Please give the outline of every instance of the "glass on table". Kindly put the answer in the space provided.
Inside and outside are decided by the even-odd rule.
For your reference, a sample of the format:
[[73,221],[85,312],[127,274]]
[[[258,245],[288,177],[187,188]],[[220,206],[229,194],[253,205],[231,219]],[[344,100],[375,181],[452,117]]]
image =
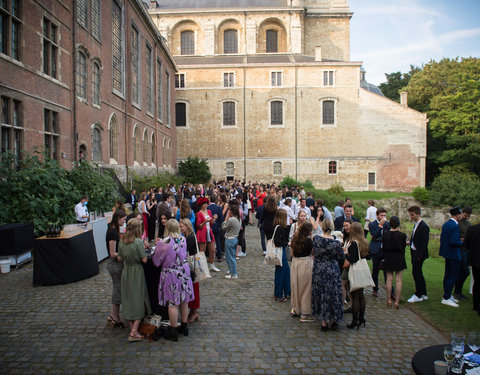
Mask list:
[[461,333],[452,333],[451,336],[451,346],[452,344],[454,350],[457,355],[459,354],[462,355],[464,351],[465,337],[465,335]]
[[468,345],[472,351],[473,353],[472,361],[477,363],[480,362],[480,358],[475,358],[476,356],[478,357],[479,355],[475,353],[480,349],[480,332],[470,332],[468,338]]
[[444,347],[444,352],[443,352],[445,360],[448,364],[449,365],[451,364],[455,356],[455,353],[452,345],[448,345]]

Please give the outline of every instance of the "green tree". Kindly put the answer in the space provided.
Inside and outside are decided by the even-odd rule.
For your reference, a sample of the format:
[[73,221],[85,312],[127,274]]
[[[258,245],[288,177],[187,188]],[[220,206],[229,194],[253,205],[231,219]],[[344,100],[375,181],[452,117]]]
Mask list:
[[201,159],[197,157],[188,157],[187,160],[183,161],[179,163],[178,174],[184,178],[188,182],[196,184],[201,183],[208,183],[212,175],[211,174],[207,159]]
[[400,71],[391,73],[385,73],[386,78],[387,82],[381,83],[379,87],[383,94],[388,98],[395,101],[400,102],[400,93],[403,88],[408,84],[410,80],[413,75],[421,70],[421,68],[410,65],[410,71],[402,74]]

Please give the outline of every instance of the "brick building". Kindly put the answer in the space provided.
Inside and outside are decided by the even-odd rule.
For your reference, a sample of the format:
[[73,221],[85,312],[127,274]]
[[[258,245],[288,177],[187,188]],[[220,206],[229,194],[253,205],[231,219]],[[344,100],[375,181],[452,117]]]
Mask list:
[[175,100],[174,78],[176,67],[164,41],[147,12],[148,5],[139,0],[81,0],[77,1],[41,0],[0,0],[0,50],[1,152],[10,150],[20,156],[22,149],[31,152],[44,149],[65,168],[71,168],[73,162],[81,158],[99,163],[105,167],[114,168],[122,180],[133,170],[144,174],[176,169],[176,131],[173,125]]
[[425,183],[426,116],[408,107],[405,100],[401,105],[384,97],[378,88],[366,82],[361,62],[350,61],[350,20],[352,16],[347,0],[203,0],[164,0],[152,1],[149,12],[159,30],[166,38],[179,70],[176,76],[176,118],[178,153],[179,161],[193,155],[208,159],[214,178],[243,178],[262,181],[279,181],[287,174],[302,180],[310,178],[317,187],[326,188],[337,182],[350,190],[408,190]]

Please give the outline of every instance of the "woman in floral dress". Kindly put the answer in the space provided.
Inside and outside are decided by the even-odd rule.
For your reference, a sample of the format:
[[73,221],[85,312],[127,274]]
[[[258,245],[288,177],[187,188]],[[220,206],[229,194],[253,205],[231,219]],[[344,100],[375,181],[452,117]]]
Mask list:
[[327,219],[323,221],[322,225],[323,235],[314,237],[314,243],[313,247],[314,259],[312,283],[312,313],[316,315],[318,319],[322,321],[321,326],[322,331],[328,330],[328,324],[330,321],[330,329],[338,329],[338,322],[343,319],[343,304],[341,278],[339,266],[340,261],[343,265],[344,253],[341,243],[334,239],[330,234],[333,229],[333,225],[332,221]]
[[[158,292],[159,304],[163,306],[168,306],[170,325],[168,333],[164,338],[174,341],[178,341],[178,333],[183,333],[186,337],[188,333],[187,321],[188,317],[188,302],[194,300],[194,291],[189,266],[187,260],[187,250],[185,238],[181,236],[178,222],[174,219],[169,219],[166,225],[163,239],[158,241],[156,251],[153,257],[153,262],[156,267],[162,266]],[[177,330],[178,318],[178,309],[180,307],[181,325]]]

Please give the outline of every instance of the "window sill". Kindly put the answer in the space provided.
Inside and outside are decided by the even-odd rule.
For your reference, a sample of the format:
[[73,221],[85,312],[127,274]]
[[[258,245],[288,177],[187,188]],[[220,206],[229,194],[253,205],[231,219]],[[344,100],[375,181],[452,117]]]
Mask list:
[[223,125],[222,123],[221,128],[222,129],[238,129],[238,125]]
[[115,159],[111,158],[109,160],[109,164],[114,165],[118,165],[118,163]]
[[271,125],[271,123],[268,127],[268,128],[275,129],[283,129],[287,127],[284,125]]

